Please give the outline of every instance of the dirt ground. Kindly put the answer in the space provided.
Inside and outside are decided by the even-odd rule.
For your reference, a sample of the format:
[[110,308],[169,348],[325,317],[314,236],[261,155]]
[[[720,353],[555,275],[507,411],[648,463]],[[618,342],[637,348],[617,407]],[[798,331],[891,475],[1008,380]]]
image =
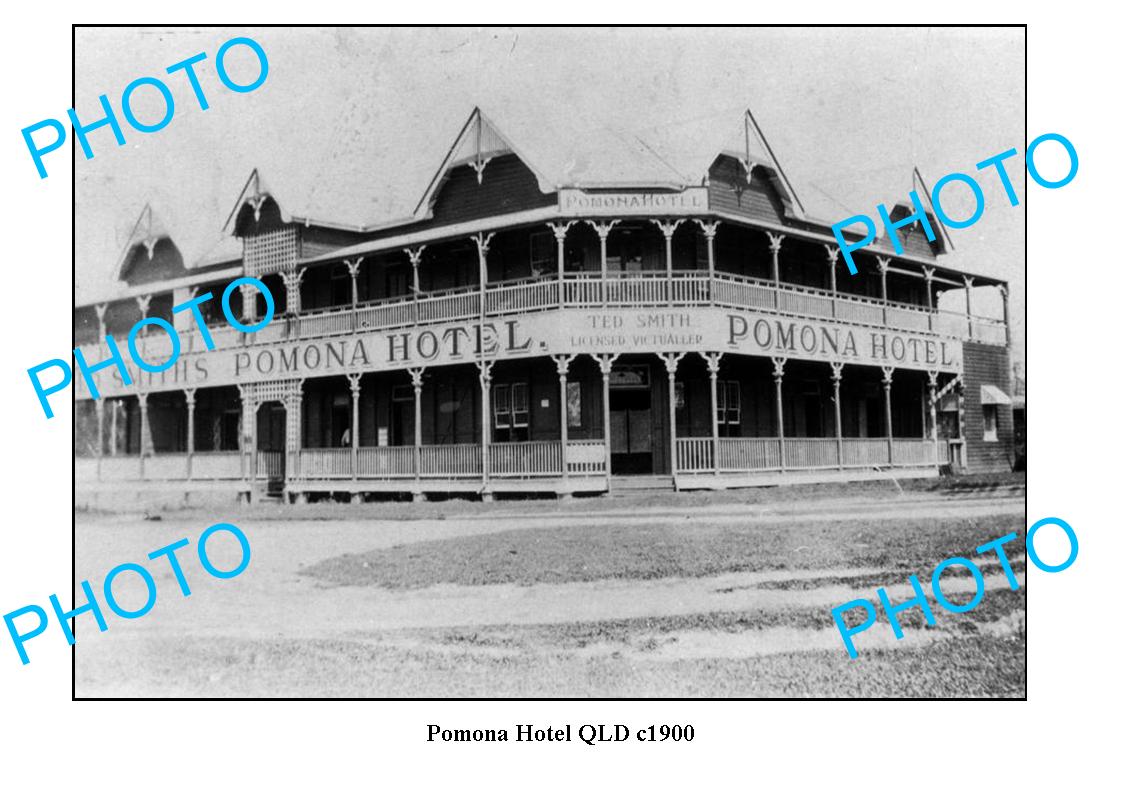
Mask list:
[[[76,516],[76,577],[89,579],[99,593],[103,575],[122,561],[146,562],[147,553],[185,536],[193,542],[179,554],[192,595],[183,597],[166,562],[148,563],[160,595],[152,612],[130,621],[108,613],[109,631],[101,634],[86,614],[77,623],[76,696],[560,697],[817,696],[1025,696],[1025,553],[1010,556],[1023,588],[1013,592],[995,559],[970,555],[975,547],[1010,531],[1025,534],[1024,486],[972,487],[922,482],[912,485],[814,491],[793,499],[791,492],[758,490],[722,494],[495,503],[317,505],[168,513],[159,518],[85,513]],[[910,572],[926,583],[936,563],[959,554],[984,562],[986,594],[977,609],[955,616],[933,603],[937,625],[927,626],[919,609],[899,615],[906,635],[897,641],[884,617],[855,639],[860,658],[850,661],[829,609],[857,597],[875,601],[879,586],[897,603],[911,597]],[[193,549],[202,529],[220,520],[237,523],[251,541],[252,561],[244,573],[228,581],[205,574]],[[975,589],[970,576],[950,570],[940,583],[951,600],[966,602]],[[129,574],[113,588],[120,604],[133,609],[144,603],[144,588]],[[218,535],[208,548],[219,567],[237,562],[237,544]]]

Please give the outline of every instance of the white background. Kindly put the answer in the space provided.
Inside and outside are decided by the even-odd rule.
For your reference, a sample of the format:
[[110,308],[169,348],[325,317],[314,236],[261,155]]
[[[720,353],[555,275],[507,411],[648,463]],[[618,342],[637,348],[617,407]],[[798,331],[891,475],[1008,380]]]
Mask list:
[[[987,6],[987,19],[1028,20],[1028,135],[1057,131],[1072,139],[1080,155],[1080,175],[1066,188],[1050,192],[1028,182],[1030,350],[1034,355],[1034,471],[1028,520],[1056,514],[1073,524],[1081,542],[1079,561],[1063,574],[1031,573],[1028,702],[831,702],[281,703],[71,702],[70,652],[54,623],[32,646],[32,664],[21,666],[5,634],[0,641],[1,757],[5,792],[110,792],[269,791],[570,792],[706,791],[717,787],[770,792],[822,788],[841,793],[906,789],[919,793],[1029,785],[1029,790],[1104,791],[1117,777],[1118,664],[1113,617],[1120,533],[1113,513],[1118,468],[1117,371],[1120,291],[1115,188],[1118,181],[1116,91],[1118,27],[1111,21],[1059,10],[1043,16],[1020,5]],[[0,614],[71,591],[71,415],[61,400],[55,420],[44,420],[25,372],[29,366],[67,353],[71,344],[71,172],[67,157],[51,158],[49,179],[36,178],[19,129],[42,118],[64,118],[71,101],[71,15],[58,6],[21,6],[7,16],[0,149],[7,291],[1,322],[0,392],[4,397],[4,489],[9,514],[0,531]],[[697,738],[692,744],[426,744],[426,723],[465,728],[568,723],[693,724]],[[355,5],[334,22],[453,21],[458,10],[414,5],[405,10],[370,5],[366,20],[353,18]],[[894,22],[966,21],[978,4],[893,7]],[[229,4],[199,2],[161,8],[164,22],[223,21]],[[324,2],[272,19],[240,5],[235,22],[324,22]],[[647,19],[723,22],[699,3],[673,9],[649,2]],[[566,4],[575,21],[642,22],[600,3]],[[150,20],[151,4],[118,3],[99,23]],[[841,15],[837,6],[813,3],[785,22],[822,22]],[[890,21],[887,11],[846,4],[846,20]],[[500,7],[490,13],[474,3],[472,24],[516,19]],[[1064,558],[1063,544],[1051,550],[1043,531],[1040,550],[1048,562]],[[543,22],[547,13],[519,4],[520,21]],[[81,21],[94,22],[91,6],[83,6]],[[758,6],[752,6],[754,22],[767,22]]]

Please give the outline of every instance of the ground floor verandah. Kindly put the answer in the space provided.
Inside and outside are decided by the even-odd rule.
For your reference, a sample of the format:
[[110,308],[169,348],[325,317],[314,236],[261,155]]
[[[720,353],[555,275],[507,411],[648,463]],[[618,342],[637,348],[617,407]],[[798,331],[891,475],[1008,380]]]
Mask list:
[[556,356],[351,375],[160,392],[77,404],[76,465],[79,491],[144,486],[224,491],[248,497],[273,494],[298,501],[310,495],[427,494],[579,493],[612,491],[642,478],[655,478],[677,489],[719,488],[816,480],[856,480],[888,470],[907,475],[935,475],[938,467],[963,457],[957,424],[941,416],[939,395],[955,374],[735,355],[663,353],[655,354]]

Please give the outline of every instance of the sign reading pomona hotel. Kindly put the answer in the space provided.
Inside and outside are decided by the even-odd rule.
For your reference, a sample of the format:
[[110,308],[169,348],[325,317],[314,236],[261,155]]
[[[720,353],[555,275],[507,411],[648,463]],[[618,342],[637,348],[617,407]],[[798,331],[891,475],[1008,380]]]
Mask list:
[[[306,378],[473,362],[484,356],[490,359],[512,359],[561,354],[684,352],[723,352],[740,355],[794,357],[800,359],[958,373],[962,362],[962,342],[933,334],[879,329],[843,323],[805,320],[707,307],[669,310],[617,309],[567,309],[500,318],[485,322],[444,323],[413,329],[339,335],[318,339],[245,346],[183,354],[173,367],[160,373],[142,373],[130,365],[134,384],[127,387],[114,367],[95,374],[99,391],[104,396],[131,394],[138,388],[154,390],[227,385],[281,379]],[[90,397],[83,378],[75,380],[80,397]],[[89,361],[96,361],[96,350],[91,350]]]
[[665,215],[688,215],[708,210],[708,190],[701,187],[691,187],[675,192],[658,192],[648,191],[614,192],[601,191],[593,192],[565,188],[558,190],[558,207],[561,214],[602,215],[626,216],[631,215],[648,216],[653,213]]

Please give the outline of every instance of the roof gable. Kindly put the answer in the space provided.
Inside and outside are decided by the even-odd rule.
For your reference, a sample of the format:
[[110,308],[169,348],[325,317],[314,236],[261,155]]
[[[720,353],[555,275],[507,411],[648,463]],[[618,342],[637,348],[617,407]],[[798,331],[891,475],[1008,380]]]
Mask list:
[[265,216],[267,221],[271,218],[276,223],[289,223],[293,220],[283,209],[282,205],[267,186],[258,169],[254,168],[240,193],[223,226],[224,235],[241,236],[251,214],[253,223],[258,225]]
[[[169,231],[159,216],[154,212],[150,203],[146,203],[135,223],[118,258],[114,272],[116,280],[126,281],[128,276],[133,273],[138,265],[143,262],[152,262],[159,246],[162,252],[170,248],[179,260],[179,268],[182,269],[182,258],[171,239]],[[167,245],[161,246],[161,241],[166,241]]]
[[555,183],[539,170],[521,153],[511,143],[483,113],[475,107],[430,182],[414,211],[415,217],[426,218],[430,216],[440,190],[448,179],[450,172],[459,166],[466,165],[474,171],[478,184],[482,184],[486,167],[494,158],[506,155],[513,155],[537,178],[539,190],[543,193],[549,193],[555,190]]

